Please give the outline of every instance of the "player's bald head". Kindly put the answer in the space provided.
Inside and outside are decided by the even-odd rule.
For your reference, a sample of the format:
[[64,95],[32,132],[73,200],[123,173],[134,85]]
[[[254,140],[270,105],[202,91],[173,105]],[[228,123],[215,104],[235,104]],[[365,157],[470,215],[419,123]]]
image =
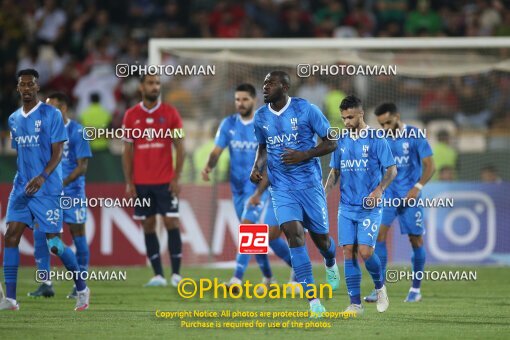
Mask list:
[[268,74],[270,77],[274,77],[279,79],[283,86],[287,86],[285,87],[290,88],[291,84],[290,78],[289,74],[283,71],[279,70],[275,71],[273,71]]
[[264,80],[263,91],[264,103],[274,103],[285,99],[287,95],[290,85],[290,77],[286,72],[282,71],[272,71],[266,75]]

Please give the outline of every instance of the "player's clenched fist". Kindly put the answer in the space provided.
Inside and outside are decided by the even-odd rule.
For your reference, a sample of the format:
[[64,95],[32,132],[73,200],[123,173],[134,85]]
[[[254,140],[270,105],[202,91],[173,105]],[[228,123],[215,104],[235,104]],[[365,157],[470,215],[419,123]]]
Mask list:
[[253,168],[251,173],[250,176],[250,181],[254,183],[259,183],[263,178],[263,177],[259,170],[255,168]]

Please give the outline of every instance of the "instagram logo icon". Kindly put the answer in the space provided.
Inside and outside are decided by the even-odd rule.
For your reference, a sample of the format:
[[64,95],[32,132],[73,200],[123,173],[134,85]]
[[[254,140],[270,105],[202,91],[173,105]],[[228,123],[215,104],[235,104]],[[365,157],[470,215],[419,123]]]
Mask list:
[[444,261],[480,261],[491,255],[495,247],[496,241],[496,210],[494,202],[491,197],[484,193],[477,191],[452,191],[439,194],[436,198],[453,198],[456,205],[452,208],[434,208],[429,210],[429,220],[427,234],[427,240],[431,254],[438,259]]

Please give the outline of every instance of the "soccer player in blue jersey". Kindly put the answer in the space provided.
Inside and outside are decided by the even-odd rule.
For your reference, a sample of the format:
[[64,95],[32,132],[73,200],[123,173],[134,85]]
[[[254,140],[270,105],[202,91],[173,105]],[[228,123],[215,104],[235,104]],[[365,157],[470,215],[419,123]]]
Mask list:
[[[416,199],[421,197],[420,193],[423,187],[431,178],[435,170],[431,149],[426,139],[420,137],[418,129],[403,123],[394,103],[383,103],[376,108],[375,113],[380,124],[387,132],[389,136],[387,140],[395,159],[398,171],[398,175],[388,188],[386,194],[388,198],[397,199]],[[384,207],[381,225],[375,250],[381,260],[384,281],[387,261],[386,241],[388,230],[397,216],[399,220],[401,234],[407,234],[413,250],[411,260],[414,273],[423,272],[425,263],[426,254],[422,235],[425,233],[423,211],[421,207],[402,205],[398,207]],[[417,274],[412,281],[412,286],[404,302],[417,302],[421,300],[420,286],[421,282]],[[364,299],[368,302],[375,302],[376,297],[373,293]],[[400,136],[396,133],[400,131]]]
[[37,94],[39,90],[38,79],[39,75],[37,71],[32,69],[19,70],[17,77],[18,81],[17,89],[21,96],[24,105],[9,116],[8,124],[12,139],[12,147],[17,150],[17,171],[14,181],[13,188],[9,197],[6,220],[7,228],[4,239],[4,253],[3,260],[6,296],[0,303],[0,310],[19,310],[19,305],[16,300],[17,275],[19,263],[19,245],[20,239],[26,227],[37,228],[46,234],[46,240],[49,250],[60,258],[67,270],[72,271],[77,290],[77,298],[75,310],[79,311],[87,309],[89,305],[90,291],[85,282],[79,275],[79,266],[75,255],[61,240],[63,214],[60,205],[60,199],[63,188],[62,170],[60,165],[64,142],[68,139],[62,116],[59,110],[38,100]]
[[[63,147],[62,165],[64,192],[64,196],[71,198],[74,203],[76,198],[81,202],[85,202],[85,175],[88,163],[88,158],[92,157],[91,149],[88,142],[83,137],[82,125],[68,118],[68,109],[70,105],[69,97],[62,93],[54,93],[47,97],[46,103],[59,109],[62,114],[68,138]],[[87,214],[87,207],[82,203],[63,208],[63,221],[69,225],[70,230],[76,249],[76,256],[81,272],[86,272],[88,267],[89,251],[85,233],[85,225]],[[37,229],[34,229],[34,254],[38,271],[44,271],[49,272],[50,268],[50,254],[46,244],[46,238],[44,233]],[[50,297],[54,295],[54,290],[50,280],[41,283],[37,290],[28,294],[29,296],[36,297],[42,296],[46,297]],[[72,291],[67,298],[76,298],[76,286],[74,286]]]
[[364,314],[360,296],[361,272],[357,258],[359,254],[364,261],[367,270],[370,274],[374,283],[377,294],[377,310],[382,313],[388,308],[389,302],[384,284],[381,275],[381,265],[379,257],[373,252],[382,216],[382,208],[373,202],[383,197],[385,191],[397,173],[395,162],[390,149],[386,140],[377,137],[364,121],[364,114],[361,102],[356,96],[347,96],[340,104],[341,117],[349,134],[339,140],[338,146],[332,155],[330,164],[331,170],[325,185],[326,194],[340,181],[340,201],[338,213],[338,226],[339,244],[343,247],[346,285],[351,304],[345,311],[359,315]]
[[[322,185],[322,173],[319,157],[332,152],[336,146],[336,142],[328,139],[329,123],[318,107],[301,98],[289,97],[290,79],[289,75],[282,71],[274,71],[265,76],[263,88],[265,106],[258,109],[254,117],[255,133],[259,144],[256,159],[250,177],[253,182],[258,183],[265,177],[266,167],[270,191],[278,224],[286,236],[290,250],[292,267],[297,280],[301,285],[309,300],[311,317],[321,317],[325,309],[317,297],[312,297],[308,293],[313,287],[314,281],[311,262],[305,244],[304,228],[307,229],[313,241],[325,259],[327,279],[333,290],[339,289],[339,274],[335,259],[336,249],[334,241],[329,235],[329,224],[325,194]],[[323,141],[317,145],[316,134]]]
[[[249,176],[255,157],[257,142],[255,135],[253,122],[256,100],[256,91],[253,85],[245,83],[238,86],[235,91],[235,105],[238,112],[225,118],[218,129],[215,140],[215,147],[210,154],[208,162],[201,175],[205,181],[210,181],[209,174],[216,165],[219,158],[224,149],[228,147],[230,158],[230,182],[236,213],[241,223],[251,224],[260,222],[263,209],[269,198],[269,194],[263,182],[258,186],[250,182]],[[287,245],[280,235],[278,228],[270,228],[270,246],[277,255],[290,265],[290,253]],[[242,284],[242,279],[252,255],[246,254],[238,254],[236,260],[236,268],[233,276],[228,285]],[[275,282],[273,278],[267,254],[257,254],[255,257],[260,267],[264,277],[262,282],[268,285]],[[268,209],[266,214],[264,223],[274,227],[276,224],[274,212]]]

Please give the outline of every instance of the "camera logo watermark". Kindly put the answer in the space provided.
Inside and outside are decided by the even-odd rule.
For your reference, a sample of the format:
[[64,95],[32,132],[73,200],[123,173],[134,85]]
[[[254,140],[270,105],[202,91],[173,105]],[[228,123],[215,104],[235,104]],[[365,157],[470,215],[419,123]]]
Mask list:
[[480,261],[490,257],[496,249],[497,239],[496,205],[492,197],[482,191],[470,190],[457,190],[442,192],[434,197],[438,198],[451,197],[455,199],[455,209],[431,209],[429,213],[427,236],[427,240],[431,254],[440,260],[447,261]]
[[239,227],[239,233],[238,237],[239,243],[239,254],[267,254],[269,250],[269,226],[266,224],[241,224]]
[[[214,298],[231,298],[235,299],[244,298],[252,299],[253,298],[260,299],[271,298],[269,299],[292,298],[306,298],[310,299],[317,298],[332,298],[332,287],[328,284],[307,284],[308,289],[305,293],[302,288],[301,284],[297,283],[280,285],[275,283],[268,285],[261,283],[253,285],[248,279],[242,284],[233,284],[228,287],[225,283],[220,283],[216,277],[212,280],[203,278],[198,281],[190,278],[184,278],[179,283],[177,289],[179,294],[182,298],[189,299],[197,296],[200,298],[204,298],[204,293],[208,292],[212,293]],[[297,286],[302,289],[293,289]]]
[[61,196],[60,199],[60,208],[64,210],[75,208],[93,208],[97,207],[114,208],[123,208],[146,207],[151,207],[151,202],[150,198],[125,198],[127,197],[120,198],[116,198],[92,197],[88,198],[82,197],[77,197]]
[[298,64],[296,69],[298,77],[304,78],[312,76],[355,76],[366,75],[370,76],[385,75],[397,75],[397,65],[340,65],[334,64],[330,65],[320,64]]
[[433,199],[425,198],[384,198],[368,197],[364,197],[362,204],[364,209],[372,209],[376,207],[381,207],[404,208],[410,207],[429,208],[454,208],[454,198],[431,198]]
[[401,281],[423,280],[432,281],[477,281],[477,271],[420,271],[414,272],[394,270],[386,270],[386,282],[395,283]]
[[357,130],[357,131],[344,128],[342,129],[338,127],[331,127],[327,129],[327,138],[330,140],[338,140],[346,138],[356,139],[373,138],[381,139],[386,138],[397,138],[414,139],[419,138],[426,139],[427,134],[425,129],[398,129],[395,131],[392,130],[376,129],[371,128],[367,129]]
[[116,77],[123,78],[134,76],[150,75],[167,76],[214,76],[216,73],[216,65],[152,65],[130,64],[117,64],[115,68]]
[[159,139],[180,139],[184,138],[184,132],[182,128],[168,129],[144,128],[146,129],[132,128],[111,129],[109,128],[84,127],[82,131],[83,135],[83,139],[89,141],[102,138],[113,139],[123,139],[127,140],[140,139],[144,139],[148,141]]
[[37,270],[35,276],[35,282],[42,283],[48,281],[73,281],[77,279],[88,281],[127,281],[127,271],[57,271]]

